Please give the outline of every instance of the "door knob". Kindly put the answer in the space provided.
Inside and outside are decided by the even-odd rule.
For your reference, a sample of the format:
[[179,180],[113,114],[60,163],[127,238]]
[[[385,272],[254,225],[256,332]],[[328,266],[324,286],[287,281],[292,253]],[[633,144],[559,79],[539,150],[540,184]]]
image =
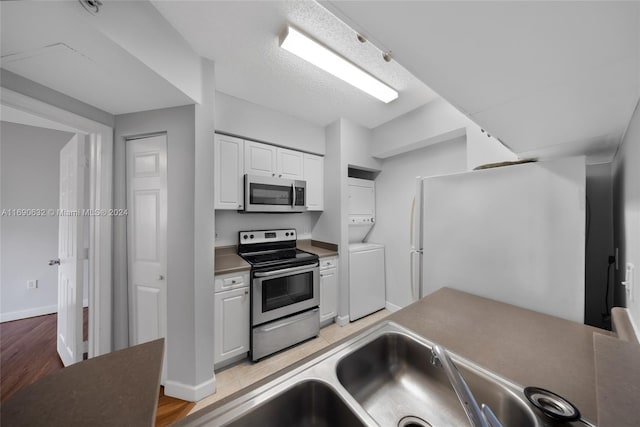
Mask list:
[[164,276],[163,275],[159,275],[158,278],[158,280],[164,280]]
[[48,264],[49,266],[60,265],[60,259],[58,258],[54,259],[52,259],[48,261]]

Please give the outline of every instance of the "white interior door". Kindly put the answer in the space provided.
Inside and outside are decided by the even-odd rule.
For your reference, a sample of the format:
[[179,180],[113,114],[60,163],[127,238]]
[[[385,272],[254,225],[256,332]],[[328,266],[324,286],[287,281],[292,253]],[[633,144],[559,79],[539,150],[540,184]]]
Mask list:
[[[127,227],[129,300],[130,340],[132,345],[138,344],[166,336],[167,299],[166,258],[167,200],[167,143],[166,134],[140,139],[130,140],[126,143],[128,223]],[[162,379],[166,378],[166,363],[164,363]]]
[[83,261],[84,257],[83,220],[81,212],[84,206],[85,136],[77,134],[60,150],[60,173],[58,263],[58,303],[57,326],[57,350],[65,367],[82,360],[83,354]]

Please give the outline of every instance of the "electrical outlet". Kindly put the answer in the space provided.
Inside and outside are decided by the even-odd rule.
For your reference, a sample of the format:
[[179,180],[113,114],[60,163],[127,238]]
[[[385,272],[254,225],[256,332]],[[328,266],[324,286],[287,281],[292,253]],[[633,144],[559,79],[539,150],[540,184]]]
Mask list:
[[627,301],[634,301],[636,292],[635,288],[634,277],[634,265],[631,263],[627,263],[625,271],[625,279],[622,283],[623,286],[625,286]]
[[28,280],[27,283],[27,289],[36,289],[38,287],[37,284],[37,280]]

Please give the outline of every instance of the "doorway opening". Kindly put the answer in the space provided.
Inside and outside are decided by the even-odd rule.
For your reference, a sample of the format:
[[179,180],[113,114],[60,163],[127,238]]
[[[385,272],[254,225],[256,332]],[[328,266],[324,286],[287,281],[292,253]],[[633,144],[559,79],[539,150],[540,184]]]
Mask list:
[[[7,310],[5,306],[0,312],[3,322],[53,313],[57,313],[56,338],[58,351],[63,363],[67,365],[111,351],[111,198],[113,131],[110,127],[2,87],[0,99],[3,120],[9,120],[18,126],[42,130],[53,129],[62,140],[63,147],[58,147],[59,156],[36,149],[31,153],[24,153],[28,160],[12,165],[14,170],[24,172],[18,182],[4,180],[3,187],[14,188],[31,181],[37,186],[46,187],[47,196],[37,197],[27,206],[10,206],[3,201],[4,219],[13,214],[45,220],[40,231],[34,225],[26,230],[36,242],[25,246],[24,254],[37,256],[38,265],[49,263],[49,277],[54,269],[55,290],[50,279],[47,283],[49,296],[53,295],[53,302],[35,307],[28,307],[28,303],[45,293],[35,291],[39,288],[44,291],[45,280],[38,283],[38,276],[23,281],[19,276],[12,283],[24,281],[29,293],[22,294],[23,307],[17,306],[18,310]],[[9,241],[11,226],[2,229],[3,255],[16,252]],[[41,248],[39,243],[47,233],[55,236],[52,250],[51,245]],[[55,179],[48,176],[36,160],[56,167],[47,168],[54,171]],[[49,255],[36,254],[39,248]],[[62,285],[64,292],[58,290]]]

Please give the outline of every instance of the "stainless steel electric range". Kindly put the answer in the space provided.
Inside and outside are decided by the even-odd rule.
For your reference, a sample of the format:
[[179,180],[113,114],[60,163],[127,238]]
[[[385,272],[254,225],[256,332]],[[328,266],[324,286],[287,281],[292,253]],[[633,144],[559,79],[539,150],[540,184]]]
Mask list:
[[251,359],[255,361],[283,349],[318,335],[319,331],[319,260],[318,256],[296,248],[296,229],[280,229],[278,230],[256,230],[239,232],[238,254],[251,264]]

